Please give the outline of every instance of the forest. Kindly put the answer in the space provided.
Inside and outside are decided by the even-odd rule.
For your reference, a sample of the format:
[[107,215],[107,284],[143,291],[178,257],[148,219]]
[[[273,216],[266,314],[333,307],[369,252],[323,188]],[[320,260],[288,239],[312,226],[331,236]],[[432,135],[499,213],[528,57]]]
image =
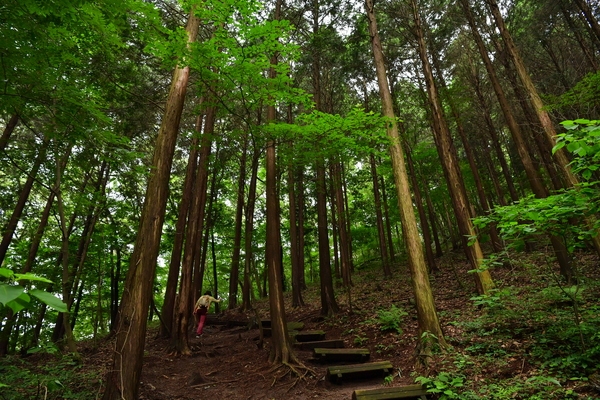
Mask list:
[[[198,398],[191,395],[148,395],[146,359],[155,343],[160,355],[193,363],[201,353],[195,331],[194,302],[208,290],[218,299],[214,315],[255,324],[269,318],[270,335],[260,353],[269,381],[289,383],[294,390],[323,389],[313,397],[350,398],[318,383],[320,373],[296,348],[289,324],[296,317],[340,335],[350,345],[368,344],[374,354],[394,356],[402,365],[383,385],[421,383],[434,399],[600,399],[600,4],[594,0],[184,0],[3,0],[0,6],[0,279],[0,399],[123,399]],[[269,385],[251,392],[211,398],[308,398],[291,392],[269,392]]]

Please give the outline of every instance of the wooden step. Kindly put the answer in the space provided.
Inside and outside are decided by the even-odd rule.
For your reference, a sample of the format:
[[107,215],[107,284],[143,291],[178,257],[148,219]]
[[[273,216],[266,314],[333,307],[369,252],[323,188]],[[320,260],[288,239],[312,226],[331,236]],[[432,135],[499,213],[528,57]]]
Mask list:
[[[263,337],[272,337],[272,328],[263,328]],[[294,341],[294,337],[298,334],[298,331],[292,330],[288,330],[288,335],[292,341],[293,342]]]
[[294,347],[299,350],[312,350],[316,348],[344,348],[344,341],[341,339],[335,339],[331,340],[314,341],[308,342],[298,342],[294,344]]
[[385,376],[391,373],[393,368],[392,364],[388,361],[381,361],[379,362],[374,362],[370,363],[335,366],[328,367],[326,373],[326,378],[335,383],[341,383],[342,378],[349,378],[353,379],[370,378],[376,376]]
[[237,326],[249,326],[249,320],[234,320],[224,319],[224,314],[207,313],[207,317],[205,323],[206,326],[210,325],[214,325],[230,327]]
[[427,391],[423,386],[419,384],[404,386],[396,387],[387,387],[375,389],[361,390],[355,390],[352,396],[352,400],[379,400],[402,399],[414,399],[427,400]]
[[[287,322],[288,331],[289,330],[302,330],[304,327],[304,323],[302,322],[290,321],[292,322]],[[271,321],[269,320],[261,320],[261,324],[264,330],[266,328],[271,328]]]
[[[304,323],[300,322],[290,322],[286,324],[288,329],[288,336],[293,337],[298,333],[296,332],[304,327]],[[264,327],[263,325],[263,337],[271,337],[272,335],[272,329],[269,325],[269,327]]]
[[370,353],[369,349],[363,348],[351,348],[347,349],[343,348],[314,348],[312,356],[322,362],[340,361],[347,362],[359,362],[363,363],[369,360],[370,356]]
[[312,331],[308,331],[298,332],[295,336],[296,341],[299,342],[303,342],[320,341],[325,339],[325,332],[321,330],[314,330]]
[[288,322],[287,325],[288,331],[300,331],[304,328],[304,324],[303,322],[291,321],[293,322]]

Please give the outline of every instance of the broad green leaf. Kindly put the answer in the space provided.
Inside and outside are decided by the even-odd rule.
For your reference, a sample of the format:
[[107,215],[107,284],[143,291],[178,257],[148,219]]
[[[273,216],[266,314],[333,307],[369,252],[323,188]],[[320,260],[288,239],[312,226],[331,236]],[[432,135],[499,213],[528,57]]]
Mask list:
[[31,299],[29,295],[27,293],[23,292],[21,295],[14,300],[7,303],[6,306],[10,307],[13,311],[15,314],[29,306]]
[[554,146],[552,150],[552,154],[553,154],[557,151],[565,146],[566,142],[564,141],[560,141]]
[[28,292],[32,295],[37,298],[44,303],[60,312],[67,312],[67,305],[63,301],[52,294],[38,289],[33,289]]
[[10,279],[14,274],[12,270],[5,268],[0,268],[0,277]]
[[49,283],[53,283],[52,281],[40,276],[34,274],[28,273],[24,273],[26,274],[14,274],[15,279],[17,280],[21,280],[38,281]]
[[9,285],[0,283],[0,303],[5,305],[9,302],[14,300],[20,296],[24,291],[24,287],[17,285]]

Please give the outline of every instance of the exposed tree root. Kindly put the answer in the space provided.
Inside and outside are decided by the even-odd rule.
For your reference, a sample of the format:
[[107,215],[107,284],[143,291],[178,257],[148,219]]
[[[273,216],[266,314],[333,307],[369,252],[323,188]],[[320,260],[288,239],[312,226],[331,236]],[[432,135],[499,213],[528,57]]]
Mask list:
[[283,362],[272,367],[267,373],[273,373],[281,369],[284,369],[280,374],[276,374],[273,379],[271,386],[272,387],[276,384],[278,380],[282,379],[289,374],[291,378],[295,376],[297,378],[288,390],[288,391],[292,389],[300,380],[305,380],[308,375],[312,376],[316,376],[316,372],[302,363],[296,360],[295,363]]

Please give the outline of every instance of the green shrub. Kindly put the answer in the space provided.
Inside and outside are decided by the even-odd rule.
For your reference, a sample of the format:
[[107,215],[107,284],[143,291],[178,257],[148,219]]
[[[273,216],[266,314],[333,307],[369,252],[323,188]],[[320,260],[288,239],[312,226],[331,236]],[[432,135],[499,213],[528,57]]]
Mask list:
[[376,321],[380,326],[381,331],[395,330],[398,334],[402,334],[403,332],[400,326],[400,322],[402,318],[408,315],[408,313],[402,309],[392,305],[389,310],[379,310],[377,314],[377,319]]

